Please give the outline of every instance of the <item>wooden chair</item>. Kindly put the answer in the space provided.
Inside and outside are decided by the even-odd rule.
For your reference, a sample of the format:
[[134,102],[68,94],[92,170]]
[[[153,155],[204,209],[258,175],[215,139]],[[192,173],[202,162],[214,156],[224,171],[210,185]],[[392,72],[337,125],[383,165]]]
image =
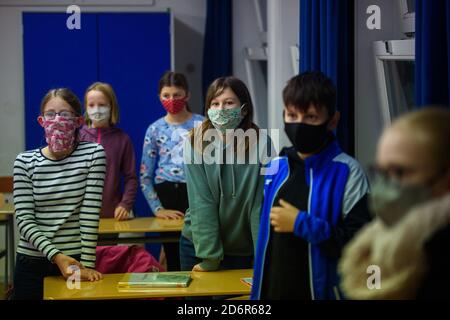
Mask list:
[[[5,229],[5,241],[4,239],[5,248],[1,250],[0,251],[0,259],[5,257],[4,266],[4,285],[5,289],[8,288],[9,277],[8,266],[9,266],[8,241],[9,218],[6,214],[0,214],[0,226],[5,226],[4,231]],[[5,202],[3,193],[0,193],[0,207],[2,207],[3,206]]]
[[[5,227],[5,238],[4,242],[6,247],[0,251],[0,259],[5,257],[4,266],[4,286],[5,290],[8,290],[10,282],[10,275],[12,275],[14,266],[14,216],[11,214],[0,214],[0,225]],[[0,177],[0,208],[4,206],[6,202],[5,194],[13,194],[13,177]]]

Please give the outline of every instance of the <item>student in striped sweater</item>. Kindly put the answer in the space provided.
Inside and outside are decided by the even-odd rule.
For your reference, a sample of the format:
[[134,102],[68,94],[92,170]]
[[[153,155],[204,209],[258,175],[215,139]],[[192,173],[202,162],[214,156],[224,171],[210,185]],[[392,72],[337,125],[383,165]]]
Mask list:
[[46,147],[24,152],[18,155],[14,164],[14,201],[20,240],[17,250],[17,260],[14,275],[14,285],[12,299],[43,299],[43,279],[47,276],[62,274],[65,278],[78,279],[82,281],[95,281],[101,279],[102,275],[94,270],[99,218],[106,167],[106,159],[103,147],[97,143],[79,142],[78,129],[82,123],[81,105],[77,97],[69,89],[55,89],[48,92],[41,104],[41,114],[38,118],[39,124],[45,129]]

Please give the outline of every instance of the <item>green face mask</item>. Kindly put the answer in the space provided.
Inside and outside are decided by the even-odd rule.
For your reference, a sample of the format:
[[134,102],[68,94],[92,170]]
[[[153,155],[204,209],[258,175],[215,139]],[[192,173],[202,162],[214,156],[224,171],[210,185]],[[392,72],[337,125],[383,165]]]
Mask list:
[[241,107],[235,107],[227,109],[208,109],[208,116],[212,123],[214,127],[222,133],[225,133],[227,129],[235,129],[240,123],[244,118],[242,115],[241,110],[244,105]]
[[393,226],[399,221],[414,207],[428,200],[431,196],[431,189],[425,185],[403,185],[398,182],[390,180],[382,176],[377,176],[372,186],[370,196],[370,207],[373,213],[377,215],[387,226]]

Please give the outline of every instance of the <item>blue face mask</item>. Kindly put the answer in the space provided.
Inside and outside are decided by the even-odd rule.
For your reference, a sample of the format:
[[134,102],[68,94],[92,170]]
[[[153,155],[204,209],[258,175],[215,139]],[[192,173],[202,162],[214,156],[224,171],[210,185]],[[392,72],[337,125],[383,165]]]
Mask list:
[[227,129],[236,129],[243,119],[244,117],[241,111],[244,105],[240,107],[235,107],[227,109],[214,109],[210,108],[207,113],[209,118],[216,129],[223,133],[225,133]]

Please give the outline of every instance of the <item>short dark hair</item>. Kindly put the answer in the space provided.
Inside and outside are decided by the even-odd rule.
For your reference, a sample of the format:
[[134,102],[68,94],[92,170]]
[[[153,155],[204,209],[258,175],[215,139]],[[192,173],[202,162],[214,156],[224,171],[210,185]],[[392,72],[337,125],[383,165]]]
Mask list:
[[[189,94],[189,87],[188,82],[184,74],[178,72],[172,71],[166,71],[160,79],[158,85],[158,94],[161,94],[162,89],[167,86],[168,87],[177,87],[184,90],[186,94]],[[188,103],[186,106],[187,111],[191,112],[191,110]]]
[[47,92],[43,99],[42,99],[40,108],[41,114],[43,114],[46,104],[53,98],[60,98],[70,105],[74,112],[76,116],[80,116],[82,114],[82,110],[81,103],[77,96],[68,88],[55,88],[57,89],[52,89]]
[[336,89],[331,79],[321,72],[317,71],[305,72],[290,79],[285,87],[283,91],[284,106],[292,106],[304,112],[308,109],[311,104],[317,107],[325,107],[327,110],[330,117],[336,112]]
[[164,86],[174,86],[182,89],[187,93],[185,94],[189,93],[189,88],[187,80],[184,74],[172,71],[166,71],[162,77],[160,78],[158,86],[158,93],[160,94]]

